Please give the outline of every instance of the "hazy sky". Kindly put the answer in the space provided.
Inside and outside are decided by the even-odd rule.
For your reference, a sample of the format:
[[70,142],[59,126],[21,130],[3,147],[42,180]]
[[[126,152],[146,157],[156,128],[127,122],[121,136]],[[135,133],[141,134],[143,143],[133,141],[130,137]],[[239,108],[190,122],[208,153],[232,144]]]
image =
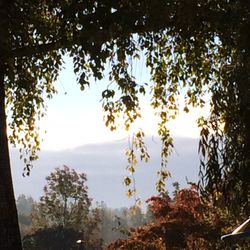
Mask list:
[[[23,162],[18,160],[19,156],[17,152],[12,150],[12,163],[15,189],[17,194],[24,193],[32,196],[36,198],[42,194],[43,187],[45,183],[45,179],[55,167],[59,167],[65,164],[80,171],[86,172],[88,176],[88,184],[91,197],[98,201],[105,201],[109,205],[113,207],[119,207],[133,203],[133,200],[128,200],[125,194],[126,190],[122,182],[124,175],[127,175],[126,168],[127,163],[124,153],[127,143],[128,133],[123,131],[111,132],[104,125],[102,114],[101,93],[109,83],[107,79],[97,82],[93,81],[90,88],[82,92],[76,82],[76,77],[73,72],[72,60],[67,58],[65,68],[61,73],[56,85],[59,92],[53,99],[47,102],[48,107],[47,114],[42,120],[40,124],[42,131],[47,130],[47,134],[41,133],[41,136],[44,140],[42,144],[42,150],[40,154],[40,159],[34,163],[34,167],[31,172],[31,176],[26,178],[22,177]],[[177,141],[177,145],[169,162],[169,168],[172,174],[172,178],[168,182],[168,188],[171,187],[171,183],[177,180],[185,184],[185,176],[189,177],[191,181],[197,181],[198,166],[197,141],[190,138],[197,138],[199,134],[195,121],[202,113],[200,110],[196,109],[187,114],[181,113],[179,117],[170,125],[170,129],[175,137],[181,137]],[[143,98],[142,114],[144,118],[136,126],[143,128],[146,133],[148,141],[152,149],[150,152],[151,158],[148,167],[140,169],[137,177],[139,194],[144,198],[148,198],[155,193],[155,185],[157,171],[160,164],[160,145],[150,140],[151,136],[156,134],[156,126],[157,122],[153,115],[154,112],[149,107],[149,97]],[[140,83],[149,82],[149,75],[142,62],[137,64],[134,68],[137,79]],[[115,196],[113,190],[117,190]]]
[[[31,171],[31,175],[27,177],[22,177],[23,162],[19,158],[19,154],[18,150],[12,150],[11,154],[13,178],[16,196],[23,194],[30,196],[37,200],[43,193],[43,188],[46,183],[45,177],[49,175],[57,167],[61,167],[66,165],[76,170],[78,173],[83,172],[87,174],[89,191],[90,197],[94,199],[93,204],[97,201],[99,202],[103,201],[110,207],[122,207],[134,204],[134,199],[126,196],[126,188],[123,184],[124,175],[128,175],[128,171],[126,170],[127,162],[124,152],[127,147],[127,140],[114,142],[86,145],[77,148],[59,151],[50,151],[42,150],[39,154],[39,160],[34,163],[34,167]],[[178,181],[182,187],[187,186],[186,177],[190,181],[196,182],[198,180],[199,158],[197,153],[198,143],[198,139],[176,137],[175,140],[175,148],[172,154],[169,158],[168,168],[171,173],[171,176],[166,183],[167,190],[172,194],[172,183]],[[150,160],[147,164],[143,163],[139,163],[135,174],[136,182],[137,196],[142,198],[142,201],[147,199],[151,196],[157,194],[155,187],[157,176],[157,172],[160,167],[160,152],[161,144],[158,140],[146,137],[146,143],[150,156]]]
[[[107,79],[97,82],[93,81],[89,89],[81,91],[76,81],[76,77],[73,72],[72,59],[66,58],[65,68],[61,73],[56,85],[59,93],[51,100],[47,101],[48,107],[47,116],[42,120],[41,125],[42,131],[47,130],[46,134],[42,133],[41,137],[43,138],[42,149],[57,150],[72,148],[82,145],[92,143],[97,143],[123,139],[129,135],[121,129],[116,132],[111,132],[105,127],[102,115],[101,93],[109,83]],[[188,137],[198,137],[199,132],[194,121],[201,115],[201,110],[196,109],[187,114],[181,113],[177,119],[169,126],[174,135]],[[140,127],[144,129],[146,134],[150,136],[156,134],[156,126],[157,122],[153,115],[153,110],[148,106],[149,98],[144,98],[142,109],[144,118],[134,127]],[[149,81],[149,75],[147,70],[144,66],[142,62],[134,67],[136,76],[141,83]]]

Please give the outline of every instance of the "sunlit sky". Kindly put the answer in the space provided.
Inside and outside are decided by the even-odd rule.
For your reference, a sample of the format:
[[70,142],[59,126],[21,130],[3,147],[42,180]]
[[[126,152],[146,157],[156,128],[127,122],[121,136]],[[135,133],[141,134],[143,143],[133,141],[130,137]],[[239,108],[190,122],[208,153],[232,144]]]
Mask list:
[[[93,81],[88,89],[82,92],[77,84],[76,77],[73,70],[72,60],[67,58],[65,65],[56,84],[58,92],[53,98],[47,102],[48,109],[47,114],[40,123],[41,131],[41,137],[43,138],[42,147],[43,150],[58,150],[72,148],[86,144],[106,142],[117,140],[122,140],[127,138],[129,134],[121,129],[115,132],[109,131],[104,125],[102,112],[101,93],[108,83],[107,79],[97,82]],[[181,112],[177,119],[169,124],[171,131],[174,136],[193,137],[198,137],[199,131],[196,125],[196,120],[200,115],[204,114],[204,110],[196,109],[192,109],[188,114]],[[146,97],[142,107],[142,114],[143,118],[139,121],[135,127],[140,127],[145,131],[146,135],[151,136],[156,134],[156,130],[157,121],[154,117],[154,112],[150,107]],[[147,70],[140,65],[136,76],[142,82],[149,81],[149,76]],[[42,132],[46,130],[46,134]]]
[[[21,173],[23,166],[23,162],[19,160],[19,155],[16,151],[12,151],[12,160],[15,189],[16,194],[24,193],[36,198],[42,195],[42,188],[45,184],[45,178],[54,168],[63,164],[74,167],[77,171],[85,171],[88,175],[88,181],[90,195],[97,201],[105,201],[110,207],[122,207],[134,204],[133,199],[129,199],[125,196],[126,190],[122,183],[123,177],[128,174],[125,170],[126,160],[124,155],[120,148],[125,143],[127,143],[128,137],[133,131],[129,133],[120,129],[116,132],[109,131],[105,126],[103,119],[101,97],[101,93],[109,83],[106,78],[99,82],[91,82],[90,88],[80,92],[73,70],[72,61],[67,58],[64,71],[63,69],[58,80],[55,84],[58,92],[51,100],[47,100],[47,114],[40,122],[42,143],[39,161],[36,161],[34,166],[39,167],[32,170],[30,178],[23,178]],[[183,182],[187,176],[192,180],[196,180],[197,159],[194,152],[197,152],[196,140],[186,140],[186,138],[175,138],[177,148],[170,161],[169,166],[173,179],[168,184],[171,190],[171,182],[176,180]],[[159,154],[154,151],[158,146],[154,141],[149,150],[151,158],[149,165],[153,168],[146,171],[138,169],[137,176],[137,186],[138,194],[143,200],[155,194],[155,185],[157,168],[160,164],[159,159]],[[191,109],[190,113],[180,113],[176,120],[168,125],[174,137],[178,136],[195,138],[199,136],[199,132],[196,125],[196,119],[205,112],[198,109]],[[142,105],[142,113],[143,119],[136,124],[135,129],[142,128],[147,136],[156,136],[157,132],[157,120],[154,116],[154,112],[150,107],[150,97],[146,96],[143,100]],[[141,83],[150,81],[148,71],[140,66],[138,72],[136,72],[136,77]],[[109,195],[116,189],[115,195]],[[118,141],[118,143],[110,143],[108,142]],[[100,143],[105,143],[101,145],[96,145]],[[43,133],[46,129],[47,133]]]

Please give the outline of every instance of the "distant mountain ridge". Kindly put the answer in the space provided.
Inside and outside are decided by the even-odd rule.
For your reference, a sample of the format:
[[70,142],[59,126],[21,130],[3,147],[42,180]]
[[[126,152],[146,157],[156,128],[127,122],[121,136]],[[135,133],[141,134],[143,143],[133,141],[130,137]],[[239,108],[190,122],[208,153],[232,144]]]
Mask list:
[[[125,194],[126,190],[122,183],[124,176],[128,174],[126,170],[127,161],[124,152],[127,147],[127,140],[95,144],[90,144],[71,149],[59,151],[41,151],[39,160],[34,163],[34,167],[31,171],[31,177],[22,177],[23,164],[20,160],[18,151],[11,148],[11,153],[12,171],[16,196],[22,193],[27,195],[31,195],[34,199],[38,199],[42,195],[45,182],[45,177],[51,173],[54,168],[64,165],[71,167],[80,172],[85,172],[88,178],[89,194],[96,201],[103,201],[109,206],[114,208],[131,205],[135,201],[127,198]],[[168,182],[167,187],[172,191],[171,183],[178,181],[182,186],[186,184],[185,178],[187,177],[190,181],[198,181],[198,175],[199,159],[197,150],[198,146],[198,139],[194,139],[181,137],[177,137],[174,142],[175,146],[172,154],[169,159],[169,168],[172,177]],[[144,200],[157,193],[155,192],[155,184],[157,176],[157,171],[160,165],[160,151],[161,145],[158,139],[146,138],[146,144],[151,157],[149,163],[145,164],[139,163],[136,175],[136,186],[139,194]]]

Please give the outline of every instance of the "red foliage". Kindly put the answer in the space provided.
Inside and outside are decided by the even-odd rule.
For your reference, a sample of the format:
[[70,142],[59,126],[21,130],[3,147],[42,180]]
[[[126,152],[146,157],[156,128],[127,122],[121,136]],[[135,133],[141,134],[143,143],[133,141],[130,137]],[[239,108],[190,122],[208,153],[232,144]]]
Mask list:
[[167,215],[172,209],[171,206],[171,202],[170,204],[171,199],[168,197],[163,197],[165,198],[158,196],[154,196],[150,198],[146,201],[148,203],[150,211],[151,211],[156,218]]
[[155,221],[133,231],[131,236],[126,240],[120,240],[108,246],[107,249],[174,249],[213,249],[216,244],[219,237],[221,235],[216,225],[212,224],[206,215],[208,211],[208,206],[202,204],[199,194],[195,185],[193,185],[189,188],[183,189],[177,192],[173,200],[170,199],[169,196],[154,196],[147,200],[150,209],[155,217]]
[[189,188],[183,189],[177,192],[177,193],[174,200],[171,200],[169,196],[159,197],[161,196],[154,196],[147,200],[147,202],[151,211],[154,215],[157,218],[168,215],[171,211],[171,213],[176,212],[181,210],[186,211],[195,215],[198,210],[202,208],[200,197],[196,186],[193,185]]

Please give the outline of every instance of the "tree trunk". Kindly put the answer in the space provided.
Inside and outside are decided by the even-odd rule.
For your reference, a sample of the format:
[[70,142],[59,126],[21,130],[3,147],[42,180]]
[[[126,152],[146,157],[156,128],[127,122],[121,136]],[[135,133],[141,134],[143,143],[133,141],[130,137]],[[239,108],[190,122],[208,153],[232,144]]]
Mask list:
[[5,102],[4,79],[4,68],[0,64],[0,250],[21,250],[22,248],[17,213],[13,188],[9,153],[7,131],[6,121],[5,106]]

